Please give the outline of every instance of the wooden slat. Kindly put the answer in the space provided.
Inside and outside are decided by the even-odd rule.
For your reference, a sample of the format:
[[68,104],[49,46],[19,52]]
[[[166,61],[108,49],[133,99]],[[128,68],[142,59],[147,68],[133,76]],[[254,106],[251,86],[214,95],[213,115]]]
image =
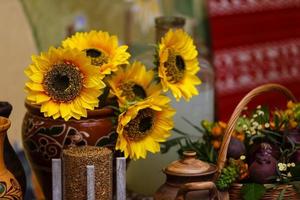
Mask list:
[[53,200],[62,200],[62,174],[61,163],[61,159],[52,159],[52,192]]
[[87,200],[95,200],[95,170],[94,165],[88,165],[87,168]]
[[119,157],[118,156],[116,165],[117,169],[117,182],[116,180],[117,188],[117,200],[126,200],[126,158],[124,157]]

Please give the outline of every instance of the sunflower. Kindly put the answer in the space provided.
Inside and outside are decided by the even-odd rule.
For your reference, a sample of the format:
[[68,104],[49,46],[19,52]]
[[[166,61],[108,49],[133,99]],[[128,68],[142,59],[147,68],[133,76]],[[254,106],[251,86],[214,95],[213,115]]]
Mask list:
[[126,111],[119,115],[118,124],[117,130],[118,136],[116,147],[117,150],[121,150],[125,155],[125,157],[129,157],[133,159],[145,158],[148,151],[155,153],[160,151],[160,147],[159,142],[164,142],[170,135],[170,131],[173,127],[172,117],[175,113],[174,109],[169,106],[170,99],[165,96],[158,96],[154,97],[151,97],[137,103],[129,107]]
[[117,96],[119,104],[122,107],[136,101],[145,99],[150,96],[159,95],[161,90],[161,86],[153,82],[154,75],[154,71],[146,71],[146,67],[142,63],[138,62],[134,62],[132,65],[128,65],[125,67],[121,68],[113,75],[108,79],[108,84],[110,85],[112,94]]
[[181,28],[173,31],[171,28],[161,40],[158,49],[158,74],[161,80],[162,85],[165,92],[170,89],[178,102],[182,96],[185,100],[189,101],[193,95],[198,95],[198,91],[196,85],[202,84],[200,80],[197,76],[197,73],[200,69],[199,64],[197,58],[198,53],[191,37],[185,32]]
[[96,66],[100,67],[100,72],[103,74],[109,74],[113,71],[117,71],[119,65],[124,64],[128,64],[128,59],[131,55],[125,51],[129,48],[126,45],[118,46],[118,38],[115,36],[110,36],[109,33],[100,31],[92,31],[90,32],[78,32],[73,36],[67,39],[62,42],[63,47],[68,48],[76,48],[82,51],[85,51],[86,55],[91,58],[91,63]]
[[33,56],[32,59],[33,63],[25,70],[25,74],[28,76],[29,80],[25,85],[25,90],[28,94],[27,99],[30,103],[41,105],[41,112],[43,112],[45,117],[52,117],[55,119],[62,116],[66,121],[73,117],[79,120],[81,116],[86,117],[87,113],[86,109],[92,110],[98,106],[98,96],[102,93],[102,89],[106,85],[102,82],[103,76],[99,71],[98,68],[90,64],[90,60],[82,51],[59,48],[58,49],[51,47],[47,53],[43,53],[39,56]]

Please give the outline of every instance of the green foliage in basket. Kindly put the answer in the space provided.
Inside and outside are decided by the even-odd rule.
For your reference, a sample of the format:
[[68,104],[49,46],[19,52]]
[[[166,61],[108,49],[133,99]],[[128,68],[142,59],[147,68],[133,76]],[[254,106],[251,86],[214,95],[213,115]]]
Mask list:
[[241,193],[244,200],[257,200],[261,199],[264,194],[265,194],[266,190],[266,189],[263,185],[254,183],[249,183],[251,184],[244,184],[241,190]]
[[225,190],[229,188],[232,184],[233,183],[236,181],[239,176],[239,167],[236,165],[232,163],[229,164],[229,165],[222,169],[221,175],[220,176],[216,183],[217,188],[220,190]]
[[295,104],[297,105],[294,105],[293,109],[294,117],[297,121],[300,121],[300,104]]
[[[241,190],[241,195],[244,200],[260,200],[265,194],[268,190],[272,190],[277,189],[282,185],[277,183],[271,184],[266,184],[248,183],[244,183]],[[285,195],[287,191],[287,187],[283,187],[280,192],[276,200],[283,200],[285,199]],[[300,182],[298,181],[293,181],[289,183],[289,184],[293,186],[296,191],[296,192],[300,193]]]

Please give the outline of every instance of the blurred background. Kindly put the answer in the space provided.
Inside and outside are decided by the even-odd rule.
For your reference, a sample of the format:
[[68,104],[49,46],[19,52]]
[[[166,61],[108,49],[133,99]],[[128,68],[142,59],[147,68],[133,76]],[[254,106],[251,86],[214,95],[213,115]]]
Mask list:
[[[155,26],[154,19],[159,16],[180,16],[186,19],[185,30],[191,34],[200,53],[199,58],[202,69],[199,75],[204,82],[199,88],[201,94],[184,107],[182,102],[172,104],[178,111],[175,118],[177,127],[191,134],[199,134],[183,121],[182,116],[198,125],[202,119],[214,120],[219,119],[226,121],[239,101],[250,89],[267,82],[275,82],[283,84],[292,90],[300,98],[300,79],[300,0],[184,0],[89,0],[0,0],[0,23],[1,27],[0,36],[0,58],[1,62],[0,73],[0,101],[10,101],[14,108],[11,118],[13,123],[8,135],[11,142],[17,151],[22,149],[21,138],[21,125],[25,111],[24,102],[25,94],[23,90],[26,79],[23,70],[31,61],[31,55],[47,50],[51,46],[59,46],[62,40],[78,31],[102,30],[118,36],[120,44],[127,44],[132,55],[131,60],[140,60],[150,66],[149,60],[155,40]],[[175,148],[166,154],[150,155],[147,160],[131,162],[127,172],[128,189],[150,196],[164,181],[164,175],[160,170],[173,160],[178,158]],[[264,96],[260,101],[271,102],[281,106],[284,102],[271,96]]]

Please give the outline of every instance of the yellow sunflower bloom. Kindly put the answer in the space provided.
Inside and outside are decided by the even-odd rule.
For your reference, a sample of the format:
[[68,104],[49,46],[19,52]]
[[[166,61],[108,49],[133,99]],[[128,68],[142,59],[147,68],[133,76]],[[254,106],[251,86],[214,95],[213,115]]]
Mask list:
[[143,101],[138,102],[135,104],[129,107],[126,111],[119,115],[117,131],[118,135],[116,149],[124,152],[126,158],[129,157],[132,159],[146,158],[147,151],[155,153],[160,151],[160,147],[159,142],[164,142],[170,135],[170,131],[173,127],[173,122],[172,118],[176,111],[169,106],[170,99],[165,96],[157,96],[155,97],[151,97]]
[[162,85],[165,92],[170,89],[178,102],[182,96],[185,100],[189,101],[193,95],[198,95],[198,91],[196,85],[202,84],[200,80],[197,76],[197,73],[200,69],[197,57],[198,53],[191,37],[185,32],[181,29],[179,29],[174,31],[170,29],[166,34],[161,40],[158,51],[159,66],[158,67],[158,74],[161,80]]
[[144,99],[150,96],[159,95],[161,91],[161,85],[153,83],[154,75],[154,71],[147,71],[145,66],[139,62],[135,62],[131,65],[127,65],[126,67],[121,68],[113,75],[108,79],[108,84],[110,85],[112,94],[118,98],[119,106],[123,107],[133,102]]
[[98,106],[98,96],[100,96],[105,85],[102,81],[103,75],[99,72],[98,68],[90,64],[90,59],[86,57],[84,52],[73,49],[74,50],[59,48],[58,49],[51,47],[47,53],[43,53],[39,56],[33,56],[32,59],[33,63],[25,70],[25,73],[30,80],[25,85],[25,90],[27,93],[27,100],[31,103],[41,105],[41,112],[43,112],[45,117],[53,117],[54,119],[61,117],[67,121],[72,117],[79,119],[87,116],[87,109],[93,110],[94,108]]
[[67,39],[62,42],[63,47],[68,48],[72,48],[72,49],[76,48],[82,51],[85,51],[86,55],[91,58],[91,63],[96,66],[100,67],[100,72],[103,74],[109,74],[113,71],[117,71],[119,65],[124,64],[128,64],[128,59],[131,55],[125,51],[129,48],[126,45],[118,46],[118,38],[115,36],[110,36],[109,33],[100,31],[92,31],[90,32],[78,32],[73,36]]

